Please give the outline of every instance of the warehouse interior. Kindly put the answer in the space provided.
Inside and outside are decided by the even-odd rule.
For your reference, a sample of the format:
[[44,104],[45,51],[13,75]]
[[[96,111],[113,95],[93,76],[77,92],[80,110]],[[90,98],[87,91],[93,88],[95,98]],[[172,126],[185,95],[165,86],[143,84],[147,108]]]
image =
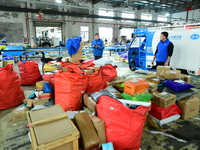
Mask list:
[[195,0],[0,0],[0,136],[0,150],[200,150],[200,55],[199,51],[200,35],[200,0]]

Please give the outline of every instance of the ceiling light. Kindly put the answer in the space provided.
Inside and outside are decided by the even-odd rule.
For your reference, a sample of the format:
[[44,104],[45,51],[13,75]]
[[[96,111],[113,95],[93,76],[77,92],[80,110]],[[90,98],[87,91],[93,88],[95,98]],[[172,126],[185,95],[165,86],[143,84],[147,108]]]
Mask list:
[[62,0],[55,0],[56,3],[62,3]]

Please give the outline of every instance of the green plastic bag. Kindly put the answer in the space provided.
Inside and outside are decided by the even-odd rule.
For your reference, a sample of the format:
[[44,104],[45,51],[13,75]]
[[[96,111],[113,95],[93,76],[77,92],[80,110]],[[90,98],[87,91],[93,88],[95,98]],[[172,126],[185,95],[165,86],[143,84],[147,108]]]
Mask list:
[[135,97],[125,93],[124,92],[121,96],[126,100],[140,101],[145,102],[149,102],[151,99],[152,98],[154,97],[149,93],[143,94],[144,95],[139,95]]
[[120,84],[117,84],[117,87],[124,87],[124,83]]

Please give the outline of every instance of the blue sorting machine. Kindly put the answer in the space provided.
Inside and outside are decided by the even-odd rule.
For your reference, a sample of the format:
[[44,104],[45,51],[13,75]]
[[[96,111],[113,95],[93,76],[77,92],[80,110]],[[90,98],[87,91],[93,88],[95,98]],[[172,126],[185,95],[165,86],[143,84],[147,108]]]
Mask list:
[[150,63],[147,63],[147,62],[152,60],[147,60],[148,55],[149,56],[153,57],[154,53],[153,55],[152,43],[153,37],[155,33],[154,31],[149,33],[148,28],[142,28],[140,29],[136,29],[132,30],[135,31],[132,33],[136,36],[135,37],[132,41],[128,51],[128,57],[129,67],[131,71],[135,71],[136,69],[149,70],[153,70],[150,65],[146,65]]

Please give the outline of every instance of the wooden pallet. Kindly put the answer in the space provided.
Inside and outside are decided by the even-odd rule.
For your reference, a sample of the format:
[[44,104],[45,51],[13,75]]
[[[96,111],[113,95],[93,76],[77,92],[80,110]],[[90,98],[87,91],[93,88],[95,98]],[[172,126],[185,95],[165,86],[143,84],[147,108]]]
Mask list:
[[[79,136],[80,138],[80,134],[79,132],[75,126],[72,122],[68,117],[65,112],[61,115],[53,117],[40,121],[32,123],[30,116],[30,112],[31,111],[27,112],[27,118],[28,122],[30,125],[30,134],[32,142],[32,150],[63,150],[63,147],[68,146],[72,147],[73,149],[70,150],[79,150],[78,142]],[[34,131],[34,127],[39,126],[56,121],[62,119],[68,119],[77,131],[77,132],[71,135],[54,141],[40,145],[39,146],[36,138],[36,135]]]

